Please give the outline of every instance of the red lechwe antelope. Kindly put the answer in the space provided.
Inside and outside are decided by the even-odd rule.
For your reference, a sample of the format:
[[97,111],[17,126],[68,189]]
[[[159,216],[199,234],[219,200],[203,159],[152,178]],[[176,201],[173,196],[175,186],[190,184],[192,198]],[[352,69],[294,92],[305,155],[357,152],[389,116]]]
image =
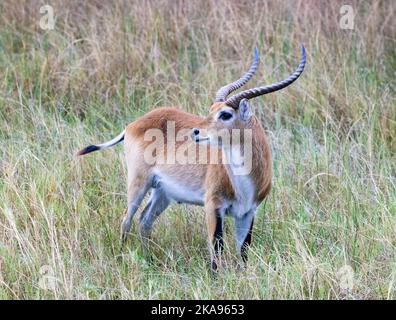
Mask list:
[[[207,231],[211,248],[212,266],[213,270],[217,269],[220,255],[223,245],[223,221],[226,214],[235,218],[236,240],[238,251],[246,263],[247,257],[247,249],[251,242],[253,224],[257,208],[270,191],[272,176],[272,162],[270,149],[266,134],[260,122],[252,112],[247,100],[285,88],[295,81],[303,71],[306,60],[305,50],[302,45],[302,58],[297,70],[285,80],[269,85],[246,90],[236,94],[227,99],[228,95],[248,82],[255,73],[259,64],[259,56],[256,48],[254,52],[254,60],[248,72],[238,80],[223,87],[217,92],[215,102],[211,107],[208,117],[201,117],[173,107],[158,108],[129,124],[124,131],[112,140],[102,144],[89,146],[77,153],[82,155],[98,150],[103,150],[124,140],[125,151],[128,173],[127,209],[121,225],[122,240],[125,241],[130,230],[132,219],[148,191],[151,190],[150,198],[140,217],[139,231],[143,238],[149,237],[152,226],[155,220],[168,206],[172,201],[203,206],[206,212]],[[146,152],[152,143],[146,134],[151,130],[165,137],[155,151],[154,156],[162,154],[164,161],[147,161]],[[175,156],[168,148],[172,142],[174,151],[184,143],[184,150],[195,150],[193,160],[182,164],[175,161]],[[187,141],[178,139],[171,140],[168,133],[172,129],[177,136],[180,131],[189,132]],[[234,156],[243,164],[249,160],[248,169],[241,173],[235,170]],[[214,154],[217,151],[219,161],[207,161],[203,163],[197,160],[203,155]],[[240,130],[239,140],[225,143],[223,139],[225,133],[231,135]]]

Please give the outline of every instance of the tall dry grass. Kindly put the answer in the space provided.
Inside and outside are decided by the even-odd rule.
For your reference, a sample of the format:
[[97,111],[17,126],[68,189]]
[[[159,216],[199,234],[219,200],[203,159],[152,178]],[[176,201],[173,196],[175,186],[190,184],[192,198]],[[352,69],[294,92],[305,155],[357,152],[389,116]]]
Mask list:
[[[0,298],[201,298],[395,298],[396,169],[395,38],[395,1],[348,1],[356,13],[354,30],[342,30],[339,25],[341,1],[112,1],[48,1],[56,15],[55,30],[47,31],[39,29],[40,7],[48,2],[33,0],[0,2]],[[132,239],[124,251],[119,248],[119,221],[125,206],[125,167],[120,147],[79,160],[74,159],[74,152],[88,143],[108,140],[135,118],[160,105],[176,105],[195,113],[205,115],[218,88],[241,74],[249,66],[253,46],[258,45],[262,56],[260,71],[249,86],[272,82],[284,78],[299,62],[299,43],[304,43],[308,53],[308,64],[302,77],[290,89],[254,100],[255,111],[267,129],[274,153],[274,188],[267,202],[261,206],[248,268],[241,272],[235,266],[231,221],[227,225],[226,267],[215,282],[208,273],[204,220],[201,208],[174,206],[161,217],[153,235],[152,261],[142,253],[138,239]]]

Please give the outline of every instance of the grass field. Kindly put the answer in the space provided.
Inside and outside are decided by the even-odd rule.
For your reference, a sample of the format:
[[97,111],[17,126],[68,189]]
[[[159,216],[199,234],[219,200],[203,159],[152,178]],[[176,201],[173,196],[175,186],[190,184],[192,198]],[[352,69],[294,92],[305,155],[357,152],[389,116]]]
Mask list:
[[[0,297],[6,299],[159,299],[195,298],[200,299],[396,299],[396,19],[396,2],[391,0],[377,1],[348,1],[355,13],[353,29],[341,29],[341,1],[163,1],[93,1],[47,1],[55,9],[55,29],[42,31],[40,24],[42,0],[7,1],[0,2]],[[232,221],[226,221],[226,239],[225,266],[214,280],[209,271],[204,212],[202,208],[179,205],[171,206],[154,227],[150,259],[143,251],[137,236],[132,236],[125,249],[121,250],[119,228],[126,205],[126,170],[122,146],[77,159],[74,152],[89,144],[106,141],[118,134],[130,121],[159,106],[174,105],[205,116],[218,88],[240,76],[249,66],[255,44],[260,50],[262,63],[258,73],[248,86],[270,83],[284,78],[299,64],[299,43],[304,43],[308,56],[306,71],[297,82],[285,90],[253,100],[253,107],[266,129],[272,145],[274,161],[273,189],[266,202],[260,206],[247,268],[239,270],[234,246]]]

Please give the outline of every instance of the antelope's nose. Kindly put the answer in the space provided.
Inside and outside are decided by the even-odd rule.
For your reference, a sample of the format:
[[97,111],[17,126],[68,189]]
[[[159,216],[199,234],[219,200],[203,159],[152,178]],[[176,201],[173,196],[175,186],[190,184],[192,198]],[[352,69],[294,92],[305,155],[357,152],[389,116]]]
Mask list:
[[199,135],[200,131],[199,129],[195,128],[193,130],[193,135],[195,136]]

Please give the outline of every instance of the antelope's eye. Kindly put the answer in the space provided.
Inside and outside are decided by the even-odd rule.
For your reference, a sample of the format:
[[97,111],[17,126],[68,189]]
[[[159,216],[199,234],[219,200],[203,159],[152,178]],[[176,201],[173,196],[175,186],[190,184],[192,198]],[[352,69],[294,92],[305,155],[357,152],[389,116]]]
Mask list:
[[221,112],[219,116],[219,119],[224,120],[228,120],[232,118],[232,114],[228,112]]

